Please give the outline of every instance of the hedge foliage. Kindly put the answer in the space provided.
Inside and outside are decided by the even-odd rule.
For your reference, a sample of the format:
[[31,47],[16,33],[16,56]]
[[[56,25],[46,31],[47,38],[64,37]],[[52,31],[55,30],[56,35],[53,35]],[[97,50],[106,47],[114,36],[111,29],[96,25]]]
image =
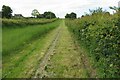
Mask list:
[[94,62],[95,62],[94,66],[96,67],[98,75],[98,77],[107,78],[114,78],[119,77],[120,79],[120,15],[119,17],[120,12],[118,12],[113,15],[104,14],[104,13],[92,15],[86,16],[79,19],[71,20],[66,19],[66,24],[68,27],[68,28],[73,34],[77,39],[79,41],[80,45],[83,45],[89,52],[88,56],[89,55],[93,57],[91,58],[94,58]]
[[56,21],[54,20],[58,20],[56,18],[54,19],[29,19],[22,18],[18,19],[0,19],[2,20],[2,24],[3,28],[6,27],[11,27],[9,28],[14,27],[18,27],[19,26],[23,27],[27,25],[31,25],[42,24],[50,23]]

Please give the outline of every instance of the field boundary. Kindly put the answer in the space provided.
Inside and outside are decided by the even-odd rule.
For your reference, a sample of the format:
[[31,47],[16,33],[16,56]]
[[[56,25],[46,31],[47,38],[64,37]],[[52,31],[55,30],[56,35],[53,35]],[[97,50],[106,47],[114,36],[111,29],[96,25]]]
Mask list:
[[[26,26],[38,25],[42,25],[52,23],[58,20],[59,19],[48,19],[44,20],[38,19],[39,20],[30,19],[32,20],[26,19],[19,19],[21,20],[13,19],[1,19],[2,21],[2,27],[4,28],[21,28],[19,27],[23,28],[22,27],[24,28]],[[12,24],[11,25],[11,23],[12,23]],[[11,26],[12,26],[13,27],[11,27]]]

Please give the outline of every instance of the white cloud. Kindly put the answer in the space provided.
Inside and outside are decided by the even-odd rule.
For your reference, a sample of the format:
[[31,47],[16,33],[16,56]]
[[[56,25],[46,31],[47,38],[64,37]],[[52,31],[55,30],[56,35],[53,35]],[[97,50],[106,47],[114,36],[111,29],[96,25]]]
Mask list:
[[0,4],[0,7],[2,7],[2,5],[6,5],[10,6],[13,10],[14,13],[20,13],[24,15],[22,16],[31,16],[31,13],[33,9],[38,9],[39,12],[42,13],[46,11],[51,11],[55,13],[58,17],[64,17],[66,13],[75,12],[78,14],[79,17],[81,15],[85,13],[83,12],[88,12],[90,8],[91,9],[92,8],[93,9],[97,7],[103,7],[104,9],[108,9],[109,6],[118,6],[118,1],[120,1],[120,0],[21,0],[23,1],[19,0],[2,0]]

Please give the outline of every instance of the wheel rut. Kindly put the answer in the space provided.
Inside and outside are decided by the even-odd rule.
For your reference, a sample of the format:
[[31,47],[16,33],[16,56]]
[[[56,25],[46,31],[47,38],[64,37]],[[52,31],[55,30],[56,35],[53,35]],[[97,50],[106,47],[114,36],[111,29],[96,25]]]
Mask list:
[[34,78],[63,78],[63,77],[66,78],[88,78],[88,77],[92,78],[96,78],[96,72],[92,67],[88,59],[88,57],[84,51],[80,48],[76,40],[68,30],[66,26],[65,27],[65,23],[64,20],[63,20],[60,25],[58,31],[57,31],[55,36],[49,47],[46,51],[46,53],[45,53],[43,58],[41,60],[40,59],[39,66],[35,72]]
[[47,64],[51,57],[51,55],[54,55],[54,50],[57,43],[58,42],[61,31],[61,27],[59,27],[59,28],[55,36],[55,37],[46,51],[45,55],[44,56],[40,61],[39,67],[38,68],[34,76],[32,77],[35,78],[40,78],[44,77],[45,73],[45,71],[44,70]]

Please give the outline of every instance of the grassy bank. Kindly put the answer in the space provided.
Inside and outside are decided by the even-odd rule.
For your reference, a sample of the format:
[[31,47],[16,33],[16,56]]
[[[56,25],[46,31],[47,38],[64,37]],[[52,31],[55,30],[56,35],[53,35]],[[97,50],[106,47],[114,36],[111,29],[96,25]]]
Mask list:
[[68,27],[68,28],[74,35],[79,42],[79,44],[83,46],[88,52],[88,55],[91,56],[94,61],[93,67],[94,66],[97,70],[97,76],[101,78],[114,78],[119,77],[119,70],[120,64],[119,66],[120,60],[119,61],[120,55],[120,45],[119,47],[120,41],[120,37],[119,32],[120,34],[120,29],[119,20],[120,18],[119,18],[117,13],[113,15],[110,15],[102,13],[100,14],[98,13],[96,14],[82,17],[81,19],[71,20],[66,20],[66,24]]
[[3,56],[8,55],[9,55],[15,51],[21,48],[22,48],[23,45],[26,44],[32,40],[33,40],[43,35],[44,34],[45,34],[51,30],[57,27],[58,27],[59,23],[59,20],[57,20],[57,21],[43,25],[32,25],[26,26],[28,25],[24,26],[23,24],[23,28],[22,28],[18,26],[20,28],[3,28],[2,32],[3,40],[2,44],[3,46],[2,52]]

